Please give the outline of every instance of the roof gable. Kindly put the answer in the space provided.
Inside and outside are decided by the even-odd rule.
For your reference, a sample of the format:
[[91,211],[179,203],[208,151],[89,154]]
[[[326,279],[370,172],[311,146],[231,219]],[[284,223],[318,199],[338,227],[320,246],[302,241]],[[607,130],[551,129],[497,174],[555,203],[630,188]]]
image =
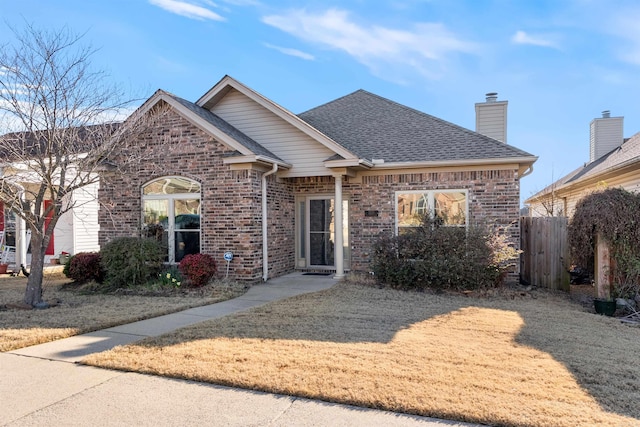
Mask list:
[[518,162],[528,157],[532,164],[535,157],[524,151],[451,123],[363,90],[358,91],[300,114],[300,118],[359,156],[371,160],[382,160],[386,163],[409,162],[464,161],[487,159],[500,159]]
[[196,102],[196,105],[208,110],[212,110],[215,106],[221,100],[233,89],[255,102],[292,126],[320,143],[337,155],[344,159],[350,159],[357,160],[358,156],[353,153],[346,147],[338,143],[310,125],[288,110],[241,83],[227,75],[224,77],[212,88]]
[[160,102],[164,101],[184,117],[211,135],[224,144],[237,151],[240,156],[247,156],[260,157],[268,161],[278,163],[286,167],[290,166],[277,156],[239,130],[234,127],[210,111],[170,93],[162,90],[159,90],[141,106],[137,113],[144,114]]

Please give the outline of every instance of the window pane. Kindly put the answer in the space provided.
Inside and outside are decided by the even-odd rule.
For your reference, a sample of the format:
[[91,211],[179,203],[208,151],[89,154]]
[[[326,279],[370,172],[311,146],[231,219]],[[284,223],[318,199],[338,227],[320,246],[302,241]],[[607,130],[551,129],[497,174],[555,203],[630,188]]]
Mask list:
[[185,255],[192,254],[196,254],[200,252],[200,231],[175,231],[175,262],[180,262]]
[[327,232],[330,230],[330,226],[333,220],[333,211],[332,200],[310,200],[310,232]]
[[165,178],[159,179],[148,184],[143,189],[143,194],[146,195],[179,194],[190,193],[200,193],[200,186],[197,182],[182,178],[172,177],[170,178]]
[[334,265],[334,259],[333,212],[334,208],[332,199],[323,199],[319,200],[309,200],[309,216],[310,220],[309,229],[309,242],[310,248],[309,261],[311,265]]
[[399,194],[397,203],[398,223],[398,227],[417,226],[421,224],[423,216],[429,213],[428,198],[428,193],[411,193],[407,194]]
[[[165,251],[168,247],[168,200],[145,200],[143,203],[144,214],[143,223],[143,236],[146,237],[158,240],[165,249]],[[168,254],[165,260],[168,261]]]
[[183,229],[196,230],[200,229],[200,199],[187,199],[185,200],[179,199],[174,200],[175,224],[175,229],[178,230]]
[[467,205],[466,194],[463,192],[445,192],[434,194],[435,213],[438,218],[442,219],[445,225],[453,225],[455,226],[466,225],[466,219]]
[[168,227],[167,226],[168,210],[168,200],[144,200],[143,203],[144,220],[144,225],[146,226],[158,224],[163,224],[164,228]]

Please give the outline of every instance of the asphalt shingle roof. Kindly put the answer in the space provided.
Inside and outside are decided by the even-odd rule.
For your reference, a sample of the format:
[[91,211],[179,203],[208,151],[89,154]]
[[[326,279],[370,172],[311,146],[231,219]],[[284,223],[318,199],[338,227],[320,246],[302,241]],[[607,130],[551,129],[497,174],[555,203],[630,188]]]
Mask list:
[[438,118],[424,113],[363,90],[359,90],[353,93],[297,115],[303,120],[361,158],[370,159],[382,159],[386,162],[445,161],[487,159],[503,159],[529,157],[533,155],[509,145]]
[[[56,129],[56,132],[30,132],[26,131],[9,133],[0,136],[0,161],[10,161],[40,158],[49,154],[52,150],[68,154],[78,154],[87,152],[104,142],[120,127],[120,122],[109,123]],[[59,144],[60,148],[56,148]]]
[[622,165],[634,162],[640,163],[640,131],[630,138],[626,140],[618,147],[606,154],[590,163],[586,163],[553,183],[534,195],[530,199],[544,195],[580,180],[596,177],[606,172]]

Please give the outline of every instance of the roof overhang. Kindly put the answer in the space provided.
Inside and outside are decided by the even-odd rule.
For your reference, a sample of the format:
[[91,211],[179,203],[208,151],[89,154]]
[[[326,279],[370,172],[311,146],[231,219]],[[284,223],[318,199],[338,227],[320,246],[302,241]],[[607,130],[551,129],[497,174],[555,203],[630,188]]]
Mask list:
[[230,156],[223,159],[223,163],[229,165],[252,164],[261,164],[267,166],[271,166],[277,164],[280,169],[289,169],[293,166],[288,163],[275,159],[258,155],[253,154],[249,155]]
[[349,168],[366,169],[370,169],[375,165],[371,161],[364,159],[339,159],[337,160],[328,160],[324,162],[324,165],[329,168],[342,168],[346,167]]
[[534,155],[529,157],[496,158],[482,159],[444,160],[434,161],[400,162],[386,162],[382,159],[373,161],[372,169],[408,169],[429,168],[448,167],[471,166],[482,166],[486,165],[495,166],[505,166],[509,165],[517,167],[519,171],[519,176],[522,176],[533,164],[539,158]]
[[640,156],[627,161],[605,169],[600,172],[582,177],[578,179],[557,186],[551,185],[547,187],[548,191],[538,193],[525,200],[525,203],[532,203],[539,199],[543,199],[552,194],[563,195],[571,192],[609,179],[627,174],[636,173],[640,173]]

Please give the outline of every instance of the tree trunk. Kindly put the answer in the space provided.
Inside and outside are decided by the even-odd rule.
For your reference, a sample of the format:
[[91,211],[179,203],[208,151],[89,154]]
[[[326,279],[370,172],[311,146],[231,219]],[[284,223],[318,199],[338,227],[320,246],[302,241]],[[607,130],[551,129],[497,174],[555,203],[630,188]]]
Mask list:
[[44,239],[38,234],[32,236],[31,246],[32,254],[30,269],[30,274],[28,278],[24,299],[24,303],[33,306],[43,301],[42,296],[43,271],[44,265],[45,250],[43,247]]
[[608,242],[603,238],[601,234],[597,234],[596,239],[595,273],[596,279],[596,294],[597,298],[608,299],[611,297],[611,270],[610,266],[611,260],[610,250]]

